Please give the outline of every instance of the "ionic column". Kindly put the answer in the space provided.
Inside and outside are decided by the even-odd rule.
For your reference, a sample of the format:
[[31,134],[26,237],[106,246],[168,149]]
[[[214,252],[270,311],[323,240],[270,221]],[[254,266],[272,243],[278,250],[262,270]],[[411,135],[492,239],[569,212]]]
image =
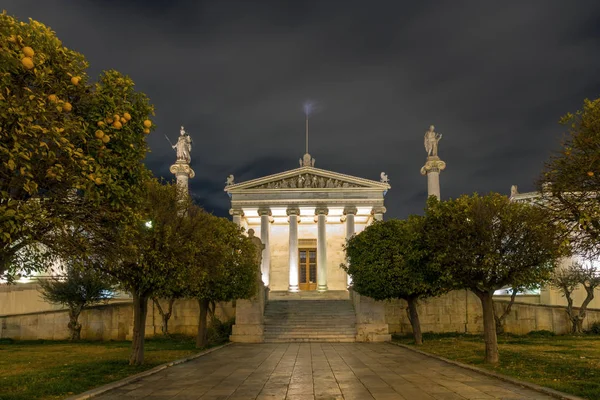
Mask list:
[[440,185],[439,176],[441,172],[446,168],[446,163],[437,156],[428,156],[425,165],[421,169],[421,174],[427,176],[428,197],[432,195],[437,197],[438,201],[440,198]]
[[[354,235],[355,231],[355,216],[357,212],[357,208],[353,206],[345,207],[343,214],[345,218],[346,228],[346,240],[348,240]],[[347,274],[347,286],[350,286],[352,282],[351,276]],[[346,262],[348,263],[348,259]]]
[[383,206],[376,206],[378,207],[373,207],[372,211],[373,219],[376,221],[382,221],[383,219],[383,214],[387,211],[385,207]]
[[269,242],[270,224],[271,212],[269,208],[261,208],[258,210],[258,214],[261,218],[261,240],[264,245],[262,260],[261,270],[263,283],[267,286],[269,285],[270,271],[270,249]]
[[297,292],[299,289],[298,283],[299,273],[298,236],[298,219],[301,211],[297,208],[287,208],[287,214],[289,218],[289,290],[291,292]]
[[237,225],[240,226],[242,225],[242,219],[244,215],[242,209],[235,209],[233,208],[229,210],[229,213],[232,217],[233,222]]
[[188,193],[188,183],[189,179],[194,178],[195,172],[190,167],[188,162],[184,160],[177,160],[175,164],[171,165],[170,170],[176,177],[176,181],[178,186],[183,189],[184,193]]
[[317,219],[318,228],[317,247],[317,262],[318,266],[317,279],[317,291],[327,291],[327,255],[326,253],[327,249],[326,226],[328,211],[327,207],[323,206],[315,208],[315,212]]

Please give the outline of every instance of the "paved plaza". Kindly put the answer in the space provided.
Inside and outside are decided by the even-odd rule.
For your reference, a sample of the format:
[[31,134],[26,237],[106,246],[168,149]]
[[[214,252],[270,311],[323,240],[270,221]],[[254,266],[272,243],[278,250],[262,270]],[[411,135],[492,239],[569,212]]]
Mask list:
[[103,394],[99,399],[129,399],[138,398],[190,400],[194,399],[265,400],[353,399],[402,400],[507,399],[551,399],[546,395],[454,366],[391,344],[343,343],[284,343],[280,344],[234,344],[189,362],[172,367],[128,385]]

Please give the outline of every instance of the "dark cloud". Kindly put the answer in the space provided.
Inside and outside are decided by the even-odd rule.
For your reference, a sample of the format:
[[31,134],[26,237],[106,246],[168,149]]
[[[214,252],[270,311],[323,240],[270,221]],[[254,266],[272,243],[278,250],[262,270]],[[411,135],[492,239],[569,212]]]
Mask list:
[[547,0],[520,2],[453,1],[449,2],[305,1],[301,2],[197,1],[40,1],[12,0],[2,5],[9,13],[23,19],[31,17],[50,25],[67,46],[84,53],[90,62],[92,75],[111,67],[130,75],[156,106],[158,131],[148,138],[152,149],[146,163],[156,174],[171,179],[168,169],[175,157],[163,134],[175,139],[182,123],[194,138],[192,192],[202,205],[220,215],[226,215],[229,200],[223,190],[226,175],[234,173],[238,182],[294,168],[304,152],[304,126],[302,104],[309,99],[319,102],[319,110],[311,119],[310,151],[318,167],[377,180],[381,170],[388,172],[393,188],[387,195],[388,216],[399,217],[421,212],[426,193],[426,180],[418,173],[425,160],[422,136],[432,122],[444,136],[440,144],[440,155],[448,164],[441,176],[442,197],[454,197],[464,193],[497,191],[508,193],[511,184],[518,184],[521,190],[531,190],[545,160],[558,145],[564,129],[556,123],[562,114],[580,108],[584,97],[597,97],[600,89],[600,3],[593,1],[570,2]]

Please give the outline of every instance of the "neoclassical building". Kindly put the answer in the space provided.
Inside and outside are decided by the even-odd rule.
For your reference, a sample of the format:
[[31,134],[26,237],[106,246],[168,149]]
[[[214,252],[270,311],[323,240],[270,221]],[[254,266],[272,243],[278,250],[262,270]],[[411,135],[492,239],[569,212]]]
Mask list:
[[384,197],[390,186],[383,172],[380,181],[365,179],[316,168],[314,159],[307,153],[300,161],[300,167],[273,175],[234,184],[233,176],[229,176],[225,190],[231,198],[231,214],[234,222],[248,230],[253,229],[264,245],[261,269],[263,282],[273,291],[316,291],[347,290],[348,276],[340,266],[345,260],[343,245],[348,237],[361,231],[375,220],[382,220],[385,212]]

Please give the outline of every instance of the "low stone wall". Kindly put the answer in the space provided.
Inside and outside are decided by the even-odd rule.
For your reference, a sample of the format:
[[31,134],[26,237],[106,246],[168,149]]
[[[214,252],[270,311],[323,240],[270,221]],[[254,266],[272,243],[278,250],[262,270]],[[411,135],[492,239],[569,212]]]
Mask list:
[[[451,292],[439,297],[427,299],[420,302],[418,309],[422,331],[439,333],[443,332],[478,333],[483,332],[481,301],[471,291],[461,290]],[[547,330],[560,334],[570,333],[570,323],[564,306],[554,306],[521,302],[515,302],[510,313],[506,318],[504,328],[506,333],[523,334],[537,330]],[[391,333],[412,333],[412,329],[406,312],[407,304],[404,300],[386,301],[386,319]],[[600,309],[588,309],[587,315],[583,325],[584,329],[588,329],[595,322],[600,321]],[[495,298],[495,306],[498,313],[502,312],[508,304],[508,300]]]
[[[32,313],[6,316],[0,316],[0,338],[10,338],[20,340],[35,340],[39,339],[54,340],[63,340],[69,338],[68,325],[68,312],[64,310],[55,310]],[[81,335],[82,339],[93,340],[129,340],[132,334],[133,310],[131,301],[94,306],[81,312],[79,320],[82,325]],[[199,311],[198,301],[193,300],[177,300],[174,305],[172,317],[169,322],[169,332],[176,334],[195,335],[197,331]],[[158,310],[150,299],[148,306],[148,313],[146,323],[146,336],[148,337],[161,334],[161,317]],[[216,316],[223,321],[233,318],[235,314],[235,310],[231,302],[227,303],[218,303],[215,310]]]
[[391,340],[391,336],[388,324],[386,320],[386,302],[381,301],[377,301],[369,297],[363,296],[350,289],[350,299],[353,305],[356,315],[356,342],[382,342]]

